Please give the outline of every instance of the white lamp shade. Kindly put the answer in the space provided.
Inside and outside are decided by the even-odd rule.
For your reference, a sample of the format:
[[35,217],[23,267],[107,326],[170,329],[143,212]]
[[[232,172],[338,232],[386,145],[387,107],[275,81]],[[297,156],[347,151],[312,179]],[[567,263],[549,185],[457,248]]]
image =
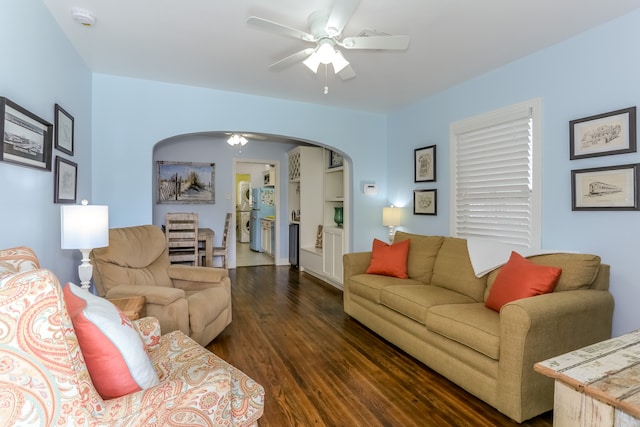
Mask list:
[[335,55],[333,59],[332,64],[334,69],[334,73],[337,74],[347,66],[349,65],[349,62],[348,62],[340,51],[336,51]]
[[317,72],[320,62],[318,54],[314,52],[304,61],[303,62],[304,65],[312,71],[312,72],[317,73]]
[[399,226],[401,222],[401,209],[396,207],[383,207],[383,226],[387,226],[394,227]]
[[109,242],[109,231],[108,206],[90,205],[63,205],[61,208],[61,249],[90,249],[108,246]]

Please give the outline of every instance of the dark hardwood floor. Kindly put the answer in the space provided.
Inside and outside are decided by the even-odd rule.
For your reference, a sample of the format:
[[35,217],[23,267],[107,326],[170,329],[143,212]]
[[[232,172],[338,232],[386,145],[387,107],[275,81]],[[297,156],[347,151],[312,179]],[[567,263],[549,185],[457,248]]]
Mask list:
[[[261,427],[312,426],[514,426],[519,425],[483,402],[474,397],[379,337],[342,312],[342,291],[288,267],[261,266],[239,268],[230,271],[233,297],[233,320],[230,326],[208,346],[210,350],[240,369],[262,385],[266,390],[264,414],[259,423]],[[520,425],[525,426],[552,426],[552,416],[551,411]]]

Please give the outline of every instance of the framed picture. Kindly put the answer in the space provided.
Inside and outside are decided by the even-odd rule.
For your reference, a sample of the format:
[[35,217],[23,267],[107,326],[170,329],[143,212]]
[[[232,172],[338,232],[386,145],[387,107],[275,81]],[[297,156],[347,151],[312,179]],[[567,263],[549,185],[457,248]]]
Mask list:
[[2,150],[0,152],[0,160],[34,168],[51,171],[52,141],[53,125],[49,123],[4,97],[0,97],[0,107],[2,120],[0,124],[0,132],[3,136]]
[[636,152],[636,106],[575,120],[569,121],[570,133],[570,160],[592,157]]
[[55,148],[65,153],[73,156],[74,152],[74,118],[58,104],[55,104],[55,109],[54,113],[55,119],[54,121],[55,125]]
[[436,181],[436,145],[426,146],[428,147],[419,148],[414,150],[414,168],[415,182],[432,182]]
[[158,203],[163,204],[215,204],[215,163],[172,162],[168,161],[157,161],[158,181]]
[[56,155],[55,177],[54,192],[54,203],[76,203],[77,187],[77,164]]
[[340,154],[334,151],[330,150],[329,155],[329,168],[333,168],[343,166],[343,156]]
[[414,190],[414,215],[437,215],[437,189],[425,189],[423,190]]
[[617,166],[585,169],[571,171],[572,189],[572,210],[639,210],[638,199],[638,168],[640,164],[629,164]]

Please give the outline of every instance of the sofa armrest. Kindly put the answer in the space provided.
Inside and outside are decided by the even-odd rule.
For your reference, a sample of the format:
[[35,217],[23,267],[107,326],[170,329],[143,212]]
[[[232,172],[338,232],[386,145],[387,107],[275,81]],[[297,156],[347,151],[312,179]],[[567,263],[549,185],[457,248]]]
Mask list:
[[202,267],[174,264],[169,267],[168,273],[175,287],[187,291],[196,291],[218,286],[224,286],[228,283],[230,284],[229,274],[227,269],[222,268]]
[[350,278],[356,275],[365,273],[371,261],[372,252],[356,252],[348,253],[343,255],[343,306],[345,313],[350,314],[350,304],[351,300],[350,295]]
[[[553,384],[551,380],[534,371],[533,366],[537,362],[566,353],[611,337],[614,302],[611,294],[605,290],[574,290],[546,294],[514,301],[503,306],[500,312],[500,353],[498,373],[498,405],[508,405],[509,400],[513,401],[513,395],[518,396],[522,410],[526,412],[531,402],[524,400],[523,396],[545,396],[537,404],[543,406],[545,411],[553,407]],[[502,412],[509,413],[513,412],[514,408],[508,408],[509,412],[499,407]]]
[[180,299],[186,298],[184,290],[165,286],[128,285],[119,285],[110,289],[105,296],[107,298],[124,298],[134,296],[145,296],[147,304],[168,305]]
[[138,333],[148,351],[153,351],[159,346],[161,334],[161,329],[159,320],[154,317],[144,317],[144,318],[133,320],[132,324],[134,328]]

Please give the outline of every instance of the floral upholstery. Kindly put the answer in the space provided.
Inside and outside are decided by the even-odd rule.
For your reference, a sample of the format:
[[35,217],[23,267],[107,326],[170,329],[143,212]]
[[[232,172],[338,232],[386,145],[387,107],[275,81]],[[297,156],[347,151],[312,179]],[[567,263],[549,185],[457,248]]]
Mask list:
[[[160,336],[159,322],[152,317],[134,321],[161,381],[159,385],[115,399],[103,400],[93,386],[70,319],[65,306],[61,288],[55,274],[45,269],[37,269],[5,276],[0,283],[0,425],[83,426],[255,426],[263,411],[264,389],[240,371],[216,356],[179,331]],[[2,256],[12,252],[0,251],[0,266],[6,261]]]
[[8,249],[0,250],[0,279],[21,272],[34,270],[40,268],[39,262],[36,255],[33,250],[24,246],[18,247]]

